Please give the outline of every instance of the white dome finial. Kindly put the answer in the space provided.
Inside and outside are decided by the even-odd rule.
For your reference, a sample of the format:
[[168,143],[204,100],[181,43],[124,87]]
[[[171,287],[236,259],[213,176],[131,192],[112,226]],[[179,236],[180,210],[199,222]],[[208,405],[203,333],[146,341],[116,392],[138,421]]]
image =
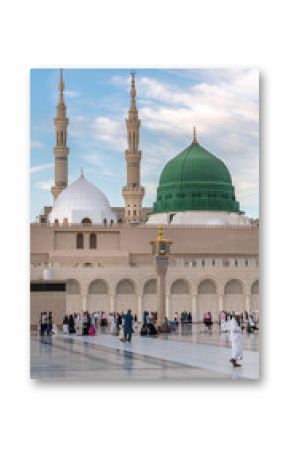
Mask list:
[[81,168],[80,173],[80,177],[83,178],[84,178],[84,170],[85,169]]

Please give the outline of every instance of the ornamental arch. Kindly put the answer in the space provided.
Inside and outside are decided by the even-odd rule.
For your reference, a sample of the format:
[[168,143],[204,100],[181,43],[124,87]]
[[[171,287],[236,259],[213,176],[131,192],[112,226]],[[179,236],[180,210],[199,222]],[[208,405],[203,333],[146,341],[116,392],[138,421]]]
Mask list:
[[66,313],[71,314],[69,313],[81,312],[82,308],[81,286],[80,282],[78,280],[74,279],[67,279],[66,282]]
[[205,278],[198,283],[197,290],[197,320],[202,321],[205,313],[209,311],[211,312],[213,320],[218,321],[219,307],[217,289],[217,285],[216,281],[210,278]]
[[243,312],[246,308],[246,300],[244,292],[244,285],[242,281],[238,279],[231,279],[226,282],[224,289],[223,309],[230,312],[234,311],[237,312]]
[[133,314],[138,314],[138,303],[137,299],[136,286],[134,281],[130,279],[122,279],[117,283],[116,287],[115,304],[115,308],[114,306],[115,311],[120,313],[125,312],[130,308]]
[[152,312],[156,312],[157,310],[157,279],[150,279],[145,282],[143,289],[143,301],[142,310],[145,311]]
[[79,281],[78,281],[74,279],[69,279],[67,280],[66,281],[66,290],[67,294],[72,295],[76,295],[81,293],[81,289]]
[[109,314],[110,310],[110,298],[108,284],[104,279],[95,279],[90,282],[88,289],[88,299],[87,303],[89,312],[99,311],[103,311]]
[[168,310],[169,318],[172,319],[177,311],[180,317],[182,312],[188,312],[192,313],[192,299],[190,293],[190,287],[189,282],[185,279],[175,279],[172,283],[169,289],[170,294],[168,299],[169,299]]
[[253,282],[251,286],[250,307],[250,311],[254,312],[259,311],[259,280],[257,280]]
[[105,295],[109,294],[108,293],[108,285],[106,281],[102,279],[96,279],[90,282],[88,289],[88,294]]

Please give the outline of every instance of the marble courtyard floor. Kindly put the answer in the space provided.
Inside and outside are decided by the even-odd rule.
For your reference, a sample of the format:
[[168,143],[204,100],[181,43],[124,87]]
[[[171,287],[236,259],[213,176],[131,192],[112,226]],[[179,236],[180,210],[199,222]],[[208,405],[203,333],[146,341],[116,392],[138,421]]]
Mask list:
[[31,335],[31,379],[56,380],[107,381],[159,380],[163,379],[174,380],[209,379],[250,379],[254,380],[259,378],[259,337],[257,333],[243,335],[244,354],[243,367],[234,369],[229,362],[231,355],[231,346],[229,334],[219,332],[219,326],[214,326],[212,333],[205,332],[202,325],[187,325],[179,326],[176,332],[156,338],[144,337],[134,334],[131,343],[122,343],[118,337],[103,333],[94,337],[70,335],[60,335],[51,337]]

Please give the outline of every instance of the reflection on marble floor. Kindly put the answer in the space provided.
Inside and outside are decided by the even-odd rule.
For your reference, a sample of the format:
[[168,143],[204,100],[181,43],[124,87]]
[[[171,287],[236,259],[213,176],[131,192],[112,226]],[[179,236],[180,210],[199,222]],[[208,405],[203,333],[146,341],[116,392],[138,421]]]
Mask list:
[[176,380],[233,378],[238,379],[259,379],[259,371],[258,334],[244,334],[244,359],[242,368],[232,368],[228,361],[230,356],[230,345],[229,334],[220,334],[218,326],[214,327],[211,334],[205,332],[203,326],[193,325],[185,325],[179,327],[176,332],[156,338],[146,338],[134,335],[132,343],[121,343],[118,338],[105,333],[92,337],[65,336],[45,337],[31,336],[31,378],[58,380],[63,379],[91,381],[128,380],[154,380],[165,379]]

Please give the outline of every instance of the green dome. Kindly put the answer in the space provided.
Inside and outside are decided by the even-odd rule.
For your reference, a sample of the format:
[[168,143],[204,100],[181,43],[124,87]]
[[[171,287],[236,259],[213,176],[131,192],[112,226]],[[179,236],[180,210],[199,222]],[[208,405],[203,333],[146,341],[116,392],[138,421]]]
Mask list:
[[154,204],[154,213],[166,212],[199,210],[206,211],[219,211],[240,212],[239,205],[235,197],[235,192],[229,171],[223,162],[194,141],[191,145],[167,163],[162,172],[160,177],[159,186],[157,190],[157,200]]

